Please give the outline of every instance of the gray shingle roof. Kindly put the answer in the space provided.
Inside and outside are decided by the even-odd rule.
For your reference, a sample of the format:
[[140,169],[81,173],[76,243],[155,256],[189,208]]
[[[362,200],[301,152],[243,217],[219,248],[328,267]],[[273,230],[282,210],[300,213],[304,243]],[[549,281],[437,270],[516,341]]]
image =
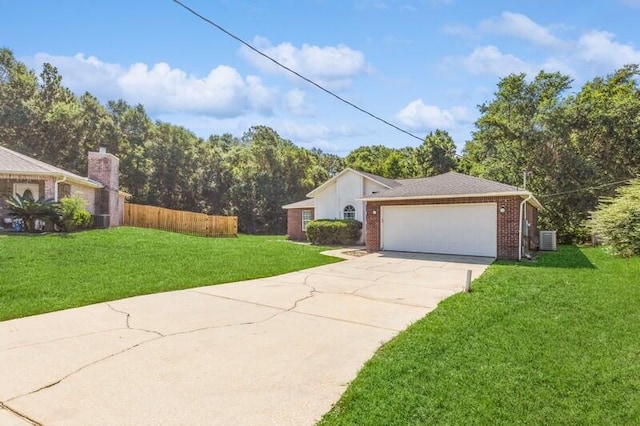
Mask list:
[[367,177],[372,180],[376,181],[382,184],[391,188],[393,188],[401,185],[401,183],[397,180],[392,179],[379,176],[371,173],[355,170],[356,172],[361,174]]
[[306,208],[314,208],[315,206],[315,200],[311,198],[292,203],[282,206],[283,209],[287,209]]
[[91,186],[98,187],[102,187],[101,183],[92,180],[64,170],[1,146],[0,147],[0,173],[11,174],[34,175],[48,175],[66,177],[80,183],[84,183]]
[[409,179],[403,179],[398,181],[398,185],[389,189],[381,191],[375,194],[363,197],[363,199],[410,198],[431,197],[439,197],[469,195],[496,194],[503,193],[524,193],[528,192],[518,187],[454,172],[448,172],[443,174],[427,178]]

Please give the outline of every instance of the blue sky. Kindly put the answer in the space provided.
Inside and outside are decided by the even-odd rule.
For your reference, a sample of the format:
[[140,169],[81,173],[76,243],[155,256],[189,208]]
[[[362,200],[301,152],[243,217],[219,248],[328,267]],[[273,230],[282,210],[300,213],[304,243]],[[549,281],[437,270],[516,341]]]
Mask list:
[[[595,76],[603,76],[628,63],[640,63],[640,0],[529,1],[415,0],[303,0],[279,1],[183,0],[190,7],[294,69],[363,108],[421,137],[438,128],[449,131],[460,150],[473,131],[478,105],[491,99],[500,78],[512,72],[560,71],[573,77],[575,90]],[[133,104],[143,103],[151,117],[187,127],[199,135],[230,133],[239,136],[252,125],[268,125],[298,145],[344,155],[358,146],[380,144],[392,147],[415,146],[421,142],[386,126],[349,107],[304,82],[265,62],[228,36],[194,17],[170,0],[48,1],[0,1],[0,15],[4,17],[0,32],[0,44],[11,49],[17,58],[39,71],[43,62],[50,62],[59,68],[65,84],[80,95],[87,90],[103,101],[122,98]]]

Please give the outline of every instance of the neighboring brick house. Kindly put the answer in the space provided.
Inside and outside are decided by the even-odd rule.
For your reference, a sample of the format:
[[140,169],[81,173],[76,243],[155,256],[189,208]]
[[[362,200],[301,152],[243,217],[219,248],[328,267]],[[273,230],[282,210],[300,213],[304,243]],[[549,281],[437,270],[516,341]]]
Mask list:
[[[88,157],[88,177],[83,177],[19,153],[4,147],[0,146],[0,195],[9,195],[18,194],[22,196],[28,195],[36,199],[42,197],[57,200],[77,194],[86,200],[87,208],[92,214],[98,217],[101,226],[118,226],[123,224],[124,216],[124,199],[127,194],[119,190],[119,160],[102,148],[97,152],[89,152]],[[8,216],[4,200],[0,197],[0,227],[11,227],[11,220]]]
[[302,212],[308,210],[316,218],[330,219],[352,217],[363,222],[363,241],[370,252],[382,250],[437,253],[494,257],[501,259],[521,259],[528,250],[537,249],[537,215],[541,205],[530,192],[517,187],[453,172],[446,173],[428,178],[392,180],[350,169],[346,169],[307,195],[310,199],[287,205],[289,239],[306,239],[302,229]]

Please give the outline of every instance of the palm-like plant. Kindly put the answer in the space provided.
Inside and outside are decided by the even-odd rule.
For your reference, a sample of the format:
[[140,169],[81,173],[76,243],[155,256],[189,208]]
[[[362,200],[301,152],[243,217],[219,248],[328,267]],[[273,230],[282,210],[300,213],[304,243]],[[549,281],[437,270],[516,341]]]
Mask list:
[[37,200],[27,197],[23,197],[17,194],[12,196],[5,196],[6,201],[10,217],[23,220],[25,232],[36,232],[35,225],[36,220],[51,221],[57,224],[60,220],[60,205],[52,199],[47,199],[42,197]]

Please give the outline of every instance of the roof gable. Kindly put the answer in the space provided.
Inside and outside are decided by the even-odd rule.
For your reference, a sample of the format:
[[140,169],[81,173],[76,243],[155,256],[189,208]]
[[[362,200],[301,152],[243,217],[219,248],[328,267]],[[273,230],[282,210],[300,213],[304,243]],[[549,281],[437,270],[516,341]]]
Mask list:
[[400,185],[400,183],[392,179],[386,178],[369,173],[360,171],[350,168],[346,168],[307,194],[307,197],[313,197],[334,182],[340,177],[348,173],[354,173],[366,179],[370,180],[379,184],[387,188],[392,188]]
[[48,176],[65,177],[76,182],[88,185],[94,187],[103,187],[102,183],[78,175],[59,168],[14,151],[0,145],[0,173],[11,174]]

